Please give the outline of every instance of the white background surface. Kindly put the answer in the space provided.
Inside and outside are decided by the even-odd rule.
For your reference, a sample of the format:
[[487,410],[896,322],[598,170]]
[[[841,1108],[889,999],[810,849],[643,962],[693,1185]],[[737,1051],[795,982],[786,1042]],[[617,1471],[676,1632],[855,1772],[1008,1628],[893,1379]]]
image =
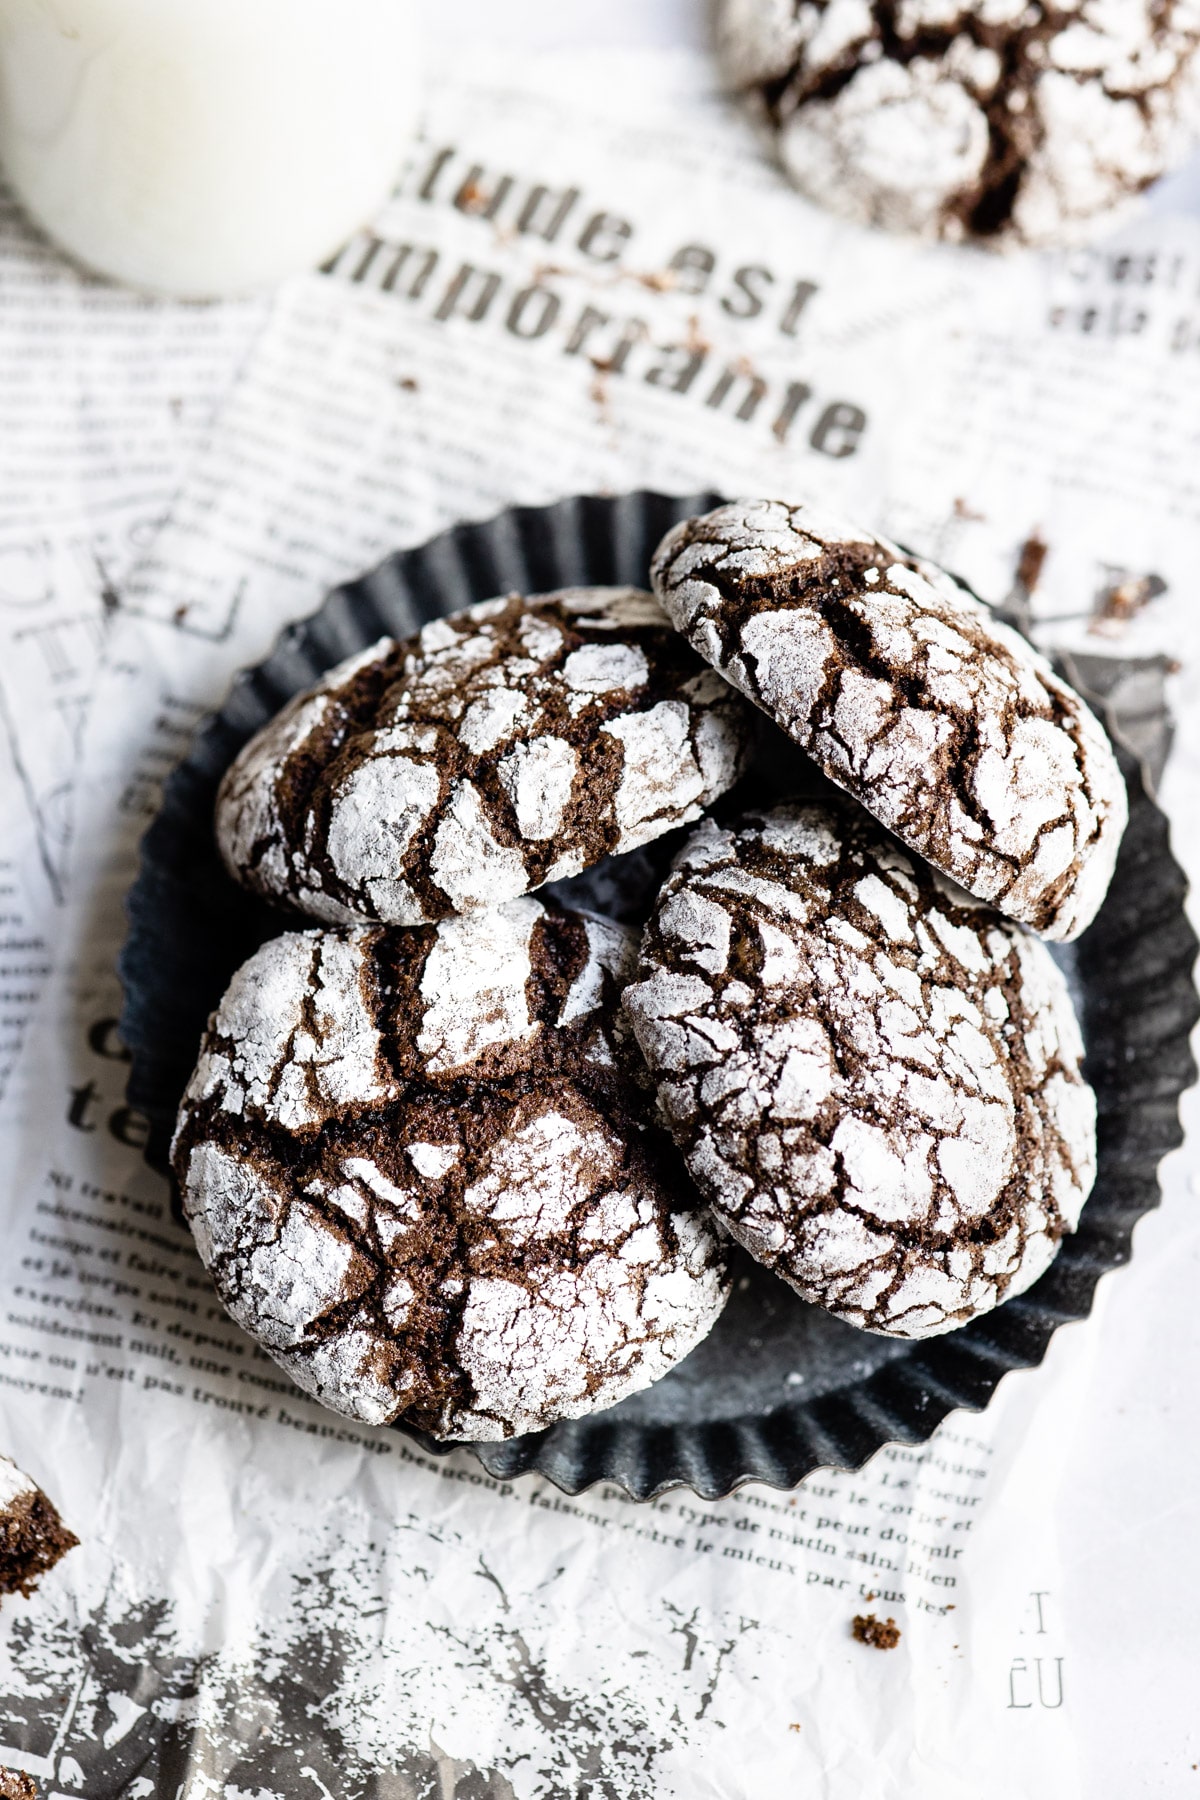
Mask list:
[[[1196,1485],[1195,1443],[1200,1385],[1200,1151],[1192,1150],[1190,1175],[1181,1152],[1164,1165],[1164,1209],[1137,1226],[1135,1262],[1117,1281],[1105,1280],[1100,1319],[1070,1330],[1101,1330],[1095,1373],[1077,1420],[1060,1492],[1060,1533],[1071,1554],[1067,1605],[1096,1654],[1075,1666],[1071,1708],[1077,1720],[1086,1791],[1100,1800],[1128,1800],[1131,1795],[1200,1796],[1200,1654],[1196,1614],[1200,1598],[1200,1493]],[[454,0],[453,8],[428,0],[430,51],[440,62],[463,37],[515,47],[639,46],[706,42],[708,7],[701,0],[554,0]],[[1196,1703],[1189,1718],[1180,1714],[1181,1664],[1191,1669]],[[1193,1142],[1200,1132],[1200,1111],[1193,1093],[1187,1109]],[[1195,781],[1195,773],[1175,767],[1174,782]],[[1152,1342],[1152,1355],[1130,1355]]]
[[706,42],[709,10],[706,0],[512,0],[500,5],[491,0],[424,0],[427,32],[435,51],[462,41],[489,42],[533,50],[550,48],[667,46],[682,43],[692,47]]

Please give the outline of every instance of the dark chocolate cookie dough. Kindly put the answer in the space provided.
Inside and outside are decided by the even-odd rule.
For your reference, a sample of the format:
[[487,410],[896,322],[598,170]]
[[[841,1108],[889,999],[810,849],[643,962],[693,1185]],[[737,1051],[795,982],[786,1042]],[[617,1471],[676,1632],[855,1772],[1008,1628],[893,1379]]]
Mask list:
[[886,541],[806,506],[756,500],[733,503],[677,526],[660,544],[652,570],[656,590],[675,624],[717,669],[775,719],[832,780],[848,791],[909,846],[976,895],[1052,939],[1072,939],[1091,922],[1107,891],[1127,816],[1125,784],[1104,732],[1083,701],[1020,636],[998,622],[952,578]]
[[854,1324],[888,1335],[920,1338],[951,1329],[1028,1287],[1049,1264],[1064,1233],[1073,1229],[1095,1174],[1095,1102],[1080,1073],[1082,1046],[1065,983],[1044,945],[919,862],[850,802],[751,813],[729,831],[706,820],[681,856],[643,938],[639,980],[625,992],[625,1006],[657,1086],[660,1106],[693,1176],[729,1233],[806,1297]]
[[667,1143],[646,1126],[649,1102],[630,1072],[641,1068],[618,1002],[635,960],[634,938],[620,926],[522,897],[495,910],[423,928],[318,930],[284,935],[261,948],[237,973],[210,1025],[180,1112],[173,1156],[196,1244],[230,1313],[304,1388],[333,1409],[377,1425],[399,1417],[443,1438],[501,1438],[607,1406],[667,1373],[712,1327],[728,1295],[724,1256]]
[[405,644],[387,640],[334,669],[317,688],[294,699],[241,753],[223,781],[215,815],[219,846],[230,872],[248,887],[326,922],[378,921],[409,925],[496,904],[585,869],[608,853],[632,850],[700,814],[740,774],[750,750],[751,719],[739,698],[702,663],[670,627],[652,596],[630,588],[571,590],[531,599],[509,596],[432,623]]
[[780,158],[795,184],[809,197],[858,221],[934,238],[1036,245],[1075,241],[1110,223],[1115,210],[1185,156],[1200,127],[1200,7],[1192,0],[1062,0],[1059,5],[997,0],[957,6],[938,0],[721,0],[720,37],[726,69],[777,135]]

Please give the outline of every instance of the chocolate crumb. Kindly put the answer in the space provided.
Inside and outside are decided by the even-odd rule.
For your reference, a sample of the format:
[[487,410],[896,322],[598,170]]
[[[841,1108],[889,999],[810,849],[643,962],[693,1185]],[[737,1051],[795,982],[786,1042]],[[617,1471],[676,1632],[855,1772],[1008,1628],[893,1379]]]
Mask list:
[[1019,554],[1015,576],[1017,585],[1028,595],[1033,593],[1039,581],[1049,547],[1035,531],[1022,545]]
[[38,1790],[32,1778],[25,1773],[5,1768],[0,1768],[0,1800],[39,1800]]
[[855,1641],[883,1650],[890,1650],[900,1642],[901,1632],[891,1617],[882,1622],[873,1614],[855,1616],[852,1621],[852,1634]]
[[44,1493],[8,1459],[0,1457],[0,1596],[18,1592],[28,1599],[38,1580],[80,1541],[64,1525],[56,1509]]
[[1138,576],[1116,570],[1111,579],[1100,591],[1096,598],[1093,620],[1088,628],[1093,635],[1115,636],[1152,601],[1166,592],[1167,584],[1162,577],[1154,573]]

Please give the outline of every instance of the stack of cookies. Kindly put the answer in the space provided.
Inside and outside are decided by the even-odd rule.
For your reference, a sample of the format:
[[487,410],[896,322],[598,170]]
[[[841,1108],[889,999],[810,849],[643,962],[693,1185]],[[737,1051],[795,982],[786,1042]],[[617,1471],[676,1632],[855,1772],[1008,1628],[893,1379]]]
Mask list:
[[[1105,897],[1125,820],[1125,787],[1103,730],[1043,660],[939,569],[807,507],[751,500],[684,522],[658,547],[651,594],[615,587],[496,599],[355,656],[290,703],[237,757],[217,798],[216,835],[231,875],[258,894],[317,923],[273,938],[239,969],[208,1027],[180,1112],[173,1153],[188,1220],[228,1311],[303,1387],[336,1411],[376,1424],[400,1419],[442,1439],[499,1439],[603,1408],[660,1378],[708,1333],[728,1298],[731,1239],[811,1300],[864,1329],[911,1339],[952,1329],[1033,1283],[1077,1221],[1095,1173],[1095,1110],[1069,994],[1044,942],[1082,932]],[[631,869],[646,883],[643,933],[564,900]],[[754,805],[793,746],[830,781],[829,798]],[[651,849],[669,833],[682,842],[670,868]]]

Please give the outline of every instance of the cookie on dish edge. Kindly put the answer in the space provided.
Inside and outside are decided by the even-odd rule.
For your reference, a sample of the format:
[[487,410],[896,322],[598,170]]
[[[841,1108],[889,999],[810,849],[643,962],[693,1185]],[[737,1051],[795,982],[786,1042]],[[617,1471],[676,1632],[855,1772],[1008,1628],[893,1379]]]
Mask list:
[[830,777],[914,850],[977,896],[1052,939],[1073,939],[1092,921],[1107,891],[1128,814],[1124,780],[1104,731],[1084,702],[1021,636],[997,621],[950,576],[879,537],[804,505],[748,499],[675,526],[656,551],[651,576],[665,610],[698,651],[781,726]]
[[700,814],[743,771],[752,743],[752,719],[739,698],[678,638],[651,595],[627,588],[594,588],[486,601],[450,618],[435,620],[404,644],[388,639],[333,669],[317,687],[295,698],[244,748],[222,781],[216,808],[217,841],[230,874],[255,891],[325,922],[375,921],[411,925],[501,903],[647,842]]
[[172,1154],[192,1232],[228,1311],[301,1386],[332,1409],[376,1425],[400,1418],[441,1438],[497,1439],[603,1408],[659,1379],[711,1330],[729,1293],[724,1253],[695,1196],[682,1196],[674,1153],[644,1126],[649,1104],[628,1072],[637,1057],[619,1008],[619,989],[634,971],[635,939],[621,927],[522,897],[494,911],[403,932],[373,927],[287,934],[265,945],[238,971],[210,1025],[181,1107]]
[[694,834],[665,886],[643,940],[638,979],[623,1000],[657,1087],[659,1104],[694,1179],[731,1235],[802,1294],[850,1323],[891,1336],[924,1337],[952,1329],[1028,1287],[1049,1265],[1064,1234],[1074,1229],[1095,1175],[1095,1100],[1080,1071],[1082,1044],[1065,982],[1044,945],[907,853],[859,809],[847,802],[750,813],[728,831],[707,820]]

